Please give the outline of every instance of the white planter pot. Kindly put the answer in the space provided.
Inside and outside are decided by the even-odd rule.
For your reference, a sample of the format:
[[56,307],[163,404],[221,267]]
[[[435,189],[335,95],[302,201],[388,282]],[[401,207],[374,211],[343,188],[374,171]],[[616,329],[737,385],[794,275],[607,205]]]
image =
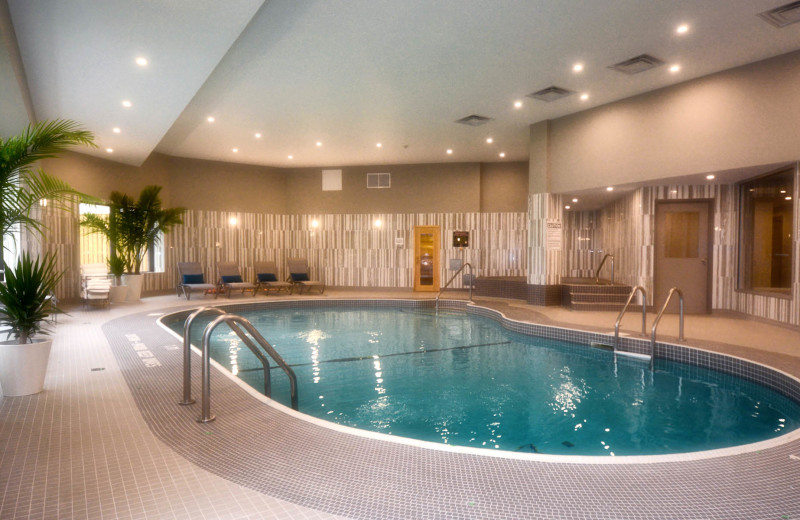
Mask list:
[[125,302],[128,294],[129,289],[127,285],[122,285],[118,286],[114,286],[110,287],[109,297],[111,303],[121,303]]
[[33,339],[33,343],[19,344],[14,340],[0,342],[0,388],[4,396],[21,396],[35,394],[41,391],[43,387],[52,343],[52,339]]
[[139,274],[123,274],[123,283],[128,287],[127,302],[136,302],[140,301],[143,281],[143,275]]

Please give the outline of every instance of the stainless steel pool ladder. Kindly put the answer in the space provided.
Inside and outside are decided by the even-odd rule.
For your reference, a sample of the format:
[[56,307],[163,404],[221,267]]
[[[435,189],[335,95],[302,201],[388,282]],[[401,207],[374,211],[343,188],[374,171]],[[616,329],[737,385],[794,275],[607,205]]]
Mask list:
[[473,266],[468,262],[462,265],[453,275],[439,292],[436,297],[435,305],[435,309],[438,314],[439,298],[444,291],[463,270],[468,267],[469,269],[470,282],[469,285],[469,301],[472,301],[472,294],[474,282],[473,271]]
[[[264,392],[267,397],[271,397],[271,380],[269,359],[264,355],[264,351],[282,368],[289,378],[290,386],[291,405],[293,409],[298,410],[297,382],[295,373],[271,345],[255,328],[249,321],[240,316],[227,313],[217,308],[211,307],[203,307],[188,317],[184,327],[184,401],[178,404],[190,404],[194,402],[191,398],[191,372],[190,368],[191,354],[191,345],[190,338],[191,322],[199,315],[205,312],[214,312],[221,314],[206,326],[203,333],[202,348],[202,377],[201,416],[197,422],[212,422],[215,418],[210,412],[210,354],[209,341],[214,329],[221,323],[226,323],[259,360],[262,364],[264,372]],[[250,335],[244,334],[243,327]]]
[[671,288],[667,297],[653,324],[651,331],[651,351],[650,370],[653,371],[654,367],[654,360],[656,340],[656,333],[658,324],[670,301],[673,295],[677,293],[679,297],[679,340],[684,342],[684,298],[681,290],[676,287]]
[[605,263],[607,259],[611,258],[611,284],[613,285],[615,280],[614,265],[614,255],[609,253],[603,257],[600,263],[595,272],[595,280],[598,285],[600,280],[599,275],[601,270]]
[[642,336],[646,336],[646,290],[641,286],[636,286],[631,291],[626,302],[618,316],[615,323],[614,334],[615,334],[613,348],[614,352],[616,353],[619,347],[619,329],[621,321],[633,298],[637,292],[641,292],[642,296]]

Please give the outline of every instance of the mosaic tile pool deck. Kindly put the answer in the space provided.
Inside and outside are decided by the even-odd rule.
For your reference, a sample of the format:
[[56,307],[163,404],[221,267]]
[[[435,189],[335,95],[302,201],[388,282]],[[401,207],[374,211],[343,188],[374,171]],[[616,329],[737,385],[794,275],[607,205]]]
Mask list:
[[[223,479],[274,498],[320,512],[362,519],[614,518],[641,518],[800,519],[800,442],[799,438],[759,450],[708,458],[639,463],[550,462],[528,457],[492,456],[424,447],[353,434],[309,422],[267,405],[217,371],[212,372],[212,411],[218,419],[208,424],[197,423],[200,405],[180,406],[182,358],[179,340],[156,325],[154,317],[141,312],[107,322],[102,328],[139,411],[154,435],[180,456]],[[752,363],[707,352],[659,344],[657,355],[676,358],[693,357],[707,364],[755,378],[767,377],[768,383],[797,398],[797,381]],[[598,333],[575,333],[551,327],[548,333],[567,339],[590,338]],[[199,398],[199,359],[194,355],[193,390]],[[529,332],[543,326],[508,322],[513,331]],[[622,347],[636,351],[646,347],[626,337]],[[291,302],[284,300],[279,305],[316,305],[313,301]],[[474,310],[483,315],[498,315],[497,310]],[[408,305],[430,305],[430,302],[412,302]]]

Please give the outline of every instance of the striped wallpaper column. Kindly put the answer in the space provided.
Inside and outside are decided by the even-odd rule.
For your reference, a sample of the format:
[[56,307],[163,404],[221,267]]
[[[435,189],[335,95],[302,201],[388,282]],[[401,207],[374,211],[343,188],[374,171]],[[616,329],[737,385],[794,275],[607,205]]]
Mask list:
[[528,204],[528,213],[530,221],[529,230],[529,248],[530,266],[528,274],[528,283],[532,285],[554,285],[559,283],[563,272],[562,258],[564,250],[547,247],[547,221],[556,221],[562,223],[562,248],[565,240],[562,198],[560,195],[542,193],[529,195]]

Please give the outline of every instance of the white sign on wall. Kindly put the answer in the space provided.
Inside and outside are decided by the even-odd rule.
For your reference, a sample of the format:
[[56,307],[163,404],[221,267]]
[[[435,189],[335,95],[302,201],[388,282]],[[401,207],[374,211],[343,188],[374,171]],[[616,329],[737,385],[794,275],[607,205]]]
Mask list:
[[562,224],[560,220],[550,219],[546,221],[546,250],[562,250]]

